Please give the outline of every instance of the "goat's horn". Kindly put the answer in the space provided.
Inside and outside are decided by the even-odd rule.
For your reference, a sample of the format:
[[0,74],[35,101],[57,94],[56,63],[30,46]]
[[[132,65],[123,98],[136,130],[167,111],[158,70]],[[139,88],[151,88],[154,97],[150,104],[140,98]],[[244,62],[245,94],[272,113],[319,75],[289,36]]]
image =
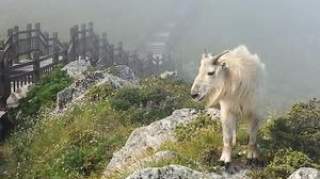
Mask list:
[[208,50],[206,49],[204,49],[204,55],[207,59],[208,55]]
[[221,53],[215,56],[214,61],[213,59],[213,64],[217,64],[218,60],[224,55],[230,52],[230,50],[226,50]]

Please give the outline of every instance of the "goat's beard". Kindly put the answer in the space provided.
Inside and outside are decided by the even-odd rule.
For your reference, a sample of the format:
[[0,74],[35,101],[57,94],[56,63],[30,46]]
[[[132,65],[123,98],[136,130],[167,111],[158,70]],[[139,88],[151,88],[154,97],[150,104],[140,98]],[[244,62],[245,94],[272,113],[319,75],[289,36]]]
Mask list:
[[213,108],[211,107],[216,108],[217,106],[221,106],[219,104],[219,101],[224,94],[224,92],[223,87],[219,88],[213,88],[208,92],[207,97],[207,108]]

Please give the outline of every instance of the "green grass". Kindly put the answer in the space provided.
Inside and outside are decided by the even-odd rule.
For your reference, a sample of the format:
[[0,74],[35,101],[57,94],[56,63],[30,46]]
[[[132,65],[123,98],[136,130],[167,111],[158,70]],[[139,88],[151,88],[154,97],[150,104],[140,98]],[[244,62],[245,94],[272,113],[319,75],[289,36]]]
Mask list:
[[27,97],[20,100],[19,103],[19,107],[14,109],[10,111],[9,115],[13,122],[18,125],[18,128],[27,128],[33,125],[35,121],[36,117],[42,109],[44,110],[47,108],[53,108],[55,104],[56,100],[56,94],[60,91],[68,86],[72,83],[72,79],[68,76],[66,72],[62,71],[60,66],[54,69],[50,75],[44,76],[39,82],[35,84],[27,94]]
[[[222,148],[222,139],[221,126],[219,120],[213,120],[208,116],[206,114],[202,114],[193,122],[187,125],[178,127],[175,132],[176,132],[177,141],[173,142],[167,142],[163,144],[160,150],[165,150],[174,151],[178,156],[174,159],[167,160],[156,163],[151,163],[151,166],[162,166],[170,164],[177,164],[189,167],[200,171],[209,172],[215,172],[219,171],[220,167],[218,166],[218,162]],[[238,161],[242,161],[245,157],[237,152],[245,149],[244,145],[240,143],[235,147],[234,154],[233,158]],[[241,129],[240,133],[244,132]]]
[[135,126],[128,121],[122,114],[117,113],[112,110],[108,102],[102,101],[95,104],[89,104],[81,106],[75,106],[73,110],[60,117],[55,117],[47,116],[36,124],[34,127],[26,132],[18,132],[13,135],[6,144],[8,160],[6,165],[9,166],[11,176],[15,175],[19,178],[40,178],[44,177],[55,178],[75,178],[88,176],[92,177],[101,172],[105,166],[107,161],[111,159],[113,152],[123,145],[126,139]]
[[[320,101],[312,100],[311,102],[295,104],[287,115],[278,117],[271,117],[261,130],[258,137],[258,142],[262,160],[266,163],[264,167],[255,169],[250,172],[249,176],[256,179],[273,178],[287,178],[292,172],[301,167],[309,167],[320,168],[319,155],[319,148],[320,142],[319,138],[320,116]],[[213,121],[206,115],[202,115],[192,123],[185,126],[178,127],[176,130],[177,141],[164,143],[160,150],[167,150],[174,151],[178,156],[173,159],[150,163],[149,166],[155,166],[159,167],[171,164],[177,164],[190,167],[197,170],[207,172],[218,172],[222,170],[217,164],[222,148],[222,143],[221,128],[218,121]],[[237,138],[238,144],[234,147],[233,154],[233,162],[245,164],[246,160],[245,151],[248,138],[245,129],[247,125],[243,121],[239,126]]]
[[[83,104],[76,105],[61,116],[52,116],[49,110],[40,110],[34,115],[30,115],[38,122],[33,123],[33,126],[24,130],[16,130],[4,144],[4,153],[5,159],[0,166],[8,174],[2,174],[2,177],[11,178],[95,178],[100,176],[115,151],[119,149],[123,146],[131,132],[136,128],[167,116],[171,114],[175,109],[186,107],[194,107],[201,108],[203,106],[193,103],[188,93],[189,86],[183,82],[169,81],[153,78],[141,82],[141,87],[126,88],[115,90],[108,84],[91,88],[89,92],[85,96]],[[37,94],[29,93],[34,98],[38,97]]]
[[[18,128],[7,140],[3,146],[4,158],[0,164],[1,170],[6,172],[0,174],[2,178],[98,178],[112,157],[112,154],[123,146],[131,132],[136,128],[150,123],[170,115],[174,110],[187,107],[192,108],[203,109],[203,104],[195,104],[189,96],[190,86],[182,81],[162,80],[155,78],[149,78],[141,81],[139,87],[128,87],[120,89],[115,89],[109,84],[91,88],[85,97],[83,103],[74,106],[63,114],[59,116],[52,116],[50,112],[54,106],[55,92],[70,83],[69,79],[63,72],[57,71],[55,74],[46,78],[30,92],[18,109],[24,112],[20,117],[21,121],[32,119],[33,123],[30,127]],[[259,148],[262,154],[261,159],[265,161],[265,167],[254,170],[248,174],[254,178],[285,178],[296,169],[303,166],[319,168],[320,163],[319,158],[320,101],[314,100],[306,103],[295,104],[286,115],[278,117],[270,117],[260,131],[258,138]],[[218,172],[222,169],[217,165],[222,147],[221,127],[219,121],[210,119],[207,115],[202,114],[193,122],[187,125],[178,127],[175,132],[177,137],[177,142],[167,142],[162,145],[160,150],[168,150],[173,151],[178,155],[173,159],[150,163],[149,166],[162,166],[170,164],[180,164],[200,171],[211,172]],[[246,125],[243,121],[239,126],[237,144],[234,149],[233,156],[234,162],[245,163],[246,158],[244,153],[248,137],[246,131]],[[129,174],[123,174],[116,178],[122,178]]]

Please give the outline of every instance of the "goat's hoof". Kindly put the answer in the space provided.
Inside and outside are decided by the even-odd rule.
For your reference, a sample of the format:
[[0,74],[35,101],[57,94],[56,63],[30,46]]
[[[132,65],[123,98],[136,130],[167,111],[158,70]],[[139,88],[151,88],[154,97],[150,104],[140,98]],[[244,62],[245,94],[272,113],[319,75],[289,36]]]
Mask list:
[[219,166],[225,166],[225,162],[221,160],[219,160],[218,163]]
[[229,170],[231,167],[231,162],[226,162],[225,161],[224,166],[226,170],[226,171],[230,171]]
[[246,164],[247,165],[252,165],[253,164],[253,160],[255,159],[247,159]]
[[254,167],[263,167],[264,166],[264,162],[259,160],[260,159],[254,158],[250,159],[247,159],[247,165]]
[[231,162],[218,161],[218,165],[225,168],[227,170],[230,168],[231,164]]

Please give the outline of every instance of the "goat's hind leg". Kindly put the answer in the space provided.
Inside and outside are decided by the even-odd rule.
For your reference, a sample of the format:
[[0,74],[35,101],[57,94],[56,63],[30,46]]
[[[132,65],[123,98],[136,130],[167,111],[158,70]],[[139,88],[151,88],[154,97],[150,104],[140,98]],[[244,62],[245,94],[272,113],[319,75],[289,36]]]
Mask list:
[[259,127],[259,120],[256,116],[252,116],[250,120],[249,129],[248,128],[249,138],[248,149],[247,154],[248,164],[253,165],[258,165],[259,161],[258,162],[259,153],[257,147],[256,140]]

